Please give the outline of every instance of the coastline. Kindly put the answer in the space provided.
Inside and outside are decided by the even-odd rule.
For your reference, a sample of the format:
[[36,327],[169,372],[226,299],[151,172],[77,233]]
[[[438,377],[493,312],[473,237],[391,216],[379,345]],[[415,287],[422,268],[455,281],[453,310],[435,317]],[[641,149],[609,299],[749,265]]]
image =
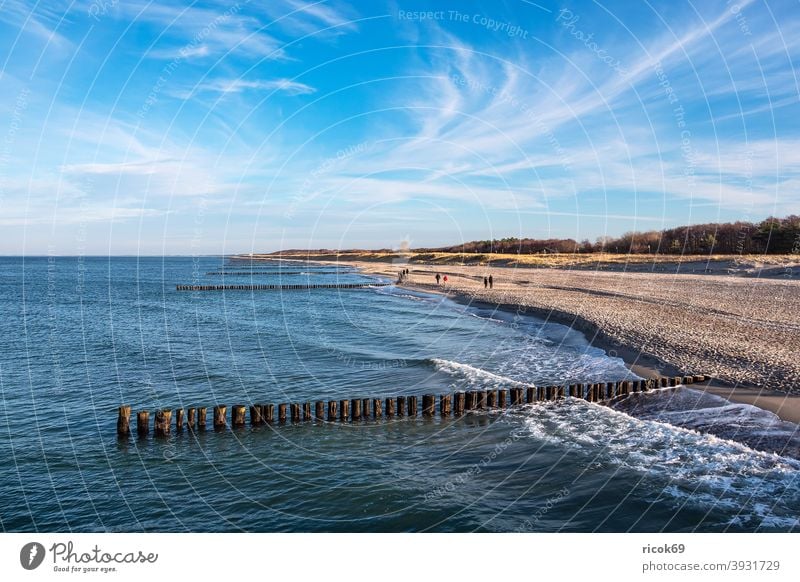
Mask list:
[[[531,315],[549,321],[562,324],[582,332],[591,345],[621,359],[630,370],[641,377],[647,378],[662,375],[670,376],[691,373],[710,373],[705,369],[686,369],[606,332],[602,326],[578,313],[552,307],[532,305],[528,302],[495,301],[479,286],[469,290],[462,285],[452,285],[445,289],[429,283],[406,281],[398,287],[429,293],[442,294],[457,302],[502,310],[507,312]],[[782,420],[800,424],[800,394],[782,391],[741,381],[732,381],[712,374],[713,379],[704,383],[694,384],[690,388],[722,397],[733,403],[752,405],[776,414]],[[349,264],[365,273],[393,277],[396,265],[365,264],[357,262],[344,263],[337,264]],[[463,279],[461,274],[447,272]],[[425,274],[430,275],[433,271],[425,269]],[[418,271],[416,265],[412,272]]]

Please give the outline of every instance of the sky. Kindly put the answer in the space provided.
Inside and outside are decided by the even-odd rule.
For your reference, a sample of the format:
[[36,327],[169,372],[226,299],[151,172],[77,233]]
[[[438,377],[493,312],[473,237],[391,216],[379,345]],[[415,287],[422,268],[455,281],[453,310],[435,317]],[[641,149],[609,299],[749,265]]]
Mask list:
[[800,9],[794,0],[563,2],[515,0],[428,2],[403,0],[184,2],[133,0],[0,0],[0,255],[188,255],[259,252],[293,248],[391,248],[451,245],[466,241],[510,237],[586,239],[707,222],[746,220],[800,213],[800,88],[795,66],[800,55]]

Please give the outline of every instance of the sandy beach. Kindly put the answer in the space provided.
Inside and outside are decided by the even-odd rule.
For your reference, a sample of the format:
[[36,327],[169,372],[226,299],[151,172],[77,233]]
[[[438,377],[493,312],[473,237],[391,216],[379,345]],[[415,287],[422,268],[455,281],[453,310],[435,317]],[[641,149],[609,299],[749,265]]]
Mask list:
[[[716,379],[703,388],[735,401],[756,405],[774,412],[787,421],[800,422],[800,283],[790,280],[750,278],[736,276],[614,272],[595,272],[579,270],[440,265],[430,266],[413,264],[405,286],[431,291],[445,292],[458,301],[482,302],[505,309],[534,315],[581,329],[594,345],[620,357],[635,371],[645,377],[657,374],[708,373]],[[395,277],[404,265],[369,262],[352,262],[365,272]],[[449,276],[447,286],[437,286],[434,277],[436,273]],[[493,289],[484,289],[483,277],[491,273],[494,279]]]

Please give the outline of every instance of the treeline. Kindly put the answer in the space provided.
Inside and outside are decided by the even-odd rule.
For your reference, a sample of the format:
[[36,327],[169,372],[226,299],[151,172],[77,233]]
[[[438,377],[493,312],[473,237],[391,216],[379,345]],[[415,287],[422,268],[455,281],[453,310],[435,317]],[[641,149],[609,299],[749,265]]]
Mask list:
[[418,252],[489,253],[517,254],[577,253],[607,252],[611,253],[660,254],[777,254],[800,253],[800,216],[792,215],[784,218],[771,217],[759,222],[712,223],[678,227],[659,231],[629,232],[619,237],[602,237],[593,242],[588,240],[578,241],[571,239],[530,239],[508,238],[468,242],[461,245],[437,248],[413,249]]

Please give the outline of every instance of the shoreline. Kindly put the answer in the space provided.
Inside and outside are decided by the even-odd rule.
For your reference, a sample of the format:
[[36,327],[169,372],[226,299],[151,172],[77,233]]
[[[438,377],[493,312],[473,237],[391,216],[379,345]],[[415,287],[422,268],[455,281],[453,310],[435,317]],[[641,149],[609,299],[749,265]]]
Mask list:
[[[481,297],[479,293],[469,293],[456,288],[445,289],[431,284],[405,282],[396,286],[415,291],[444,295],[462,304],[482,306],[522,315],[532,315],[546,321],[562,324],[582,332],[591,346],[601,349],[613,357],[619,357],[632,372],[643,378],[701,373],[707,373],[706,369],[694,370],[683,369],[643,350],[625,343],[605,332],[600,326],[577,313],[571,313],[566,310],[526,305],[520,303],[491,301]],[[711,376],[712,380],[698,384],[693,384],[690,388],[725,398],[729,402],[755,406],[773,413],[782,420],[800,424],[800,395],[757,386],[743,382],[732,382]],[[381,268],[374,264],[367,266],[357,263],[337,263],[348,264],[365,273],[392,277],[393,265],[385,265]]]
[[[603,350],[608,356],[621,358],[628,369],[643,378],[703,373],[703,370],[682,370],[651,355],[624,344],[606,334],[594,324],[577,315],[510,304],[499,304],[473,299],[467,295],[444,292],[443,295],[462,304],[491,307],[507,312],[533,316],[546,321],[561,324],[581,332],[592,347]],[[701,391],[722,397],[733,403],[746,404],[761,408],[775,414],[782,420],[800,424],[800,396],[743,384],[732,384],[719,379],[713,379],[706,382],[690,385],[690,389]],[[404,288],[426,291],[423,287],[399,285]]]

